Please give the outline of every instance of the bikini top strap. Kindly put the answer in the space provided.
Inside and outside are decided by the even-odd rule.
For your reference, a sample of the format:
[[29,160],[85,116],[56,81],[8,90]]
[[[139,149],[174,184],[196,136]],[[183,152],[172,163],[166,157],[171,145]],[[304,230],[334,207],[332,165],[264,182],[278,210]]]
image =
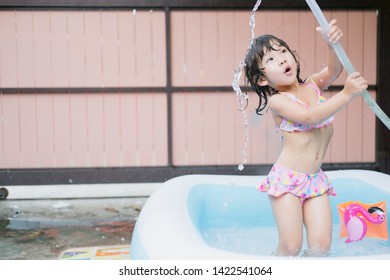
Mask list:
[[320,89],[315,84],[311,83],[305,83],[306,85],[311,87],[317,92],[318,96],[322,96],[322,93]]

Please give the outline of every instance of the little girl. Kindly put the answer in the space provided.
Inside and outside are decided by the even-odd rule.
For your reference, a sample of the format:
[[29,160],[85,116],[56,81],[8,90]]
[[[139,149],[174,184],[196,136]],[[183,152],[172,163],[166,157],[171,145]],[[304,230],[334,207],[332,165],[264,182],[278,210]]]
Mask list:
[[[332,236],[332,228],[331,211],[328,196],[336,193],[327,177],[321,169],[326,150],[331,139],[333,131],[332,123],[334,119],[334,114],[350,102],[358,93],[367,88],[367,82],[359,73],[355,72],[348,76],[343,89],[327,101],[320,92],[329,86],[338,76],[342,70],[342,66],[330,45],[328,53],[328,66],[304,80],[300,79],[300,65],[294,53],[284,41],[271,35],[264,35],[256,38],[251,49],[245,59],[245,71],[247,81],[260,98],[259,106],[256,110],[258,114],[268,106],[273,117],[276,127],[280,131],[283,141],[283,147],[280,155],[268,175],[259,188],[261,192],[268,192],[279,235],[279,243],[276,251],[276,255],[291,256],[297,256],[301,250],[303,239],[303,224],[306,229],[307,242],[308,248],[304,255],[319,256],[326,255],[330,248]],[[331,20],[328,35],[328,44],[337,43],[343,35],[337,24],[337,20]]]

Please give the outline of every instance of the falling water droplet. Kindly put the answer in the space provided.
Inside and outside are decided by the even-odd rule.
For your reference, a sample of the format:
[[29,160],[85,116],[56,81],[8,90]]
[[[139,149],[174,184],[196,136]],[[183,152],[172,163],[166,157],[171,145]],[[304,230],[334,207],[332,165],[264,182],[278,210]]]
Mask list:
[[136,14],[136,9],[133,9],[133,16],[137,15]]
[[246,156],[247,155],[246,150],[248,146],[249,135],[248,130],[248,122],[247,115],[245,110],[247,106],[248,102],[248,97],[247,93],[243,93],[241,89],[239,84],[242,72],[245,65],[245,58],[249,52],[252,47],[254,40],[255,17],[255,13],[261,3],[261,0],[257,0],[256,4],[252,10],[249,21],[250,29],[250,34],[251,34],[247,50],[243,58],[240,62],[238,66],[235,70],[233,74],[233,78],[232,85],[233,89],[236,93],[238,99],[239,105],[239,110],[241,111],[244,121],[244,149],[242,153],[243,157],[242,162],[238,166],[238,170],[241,171],[244,169],[244,165],[247,161]]

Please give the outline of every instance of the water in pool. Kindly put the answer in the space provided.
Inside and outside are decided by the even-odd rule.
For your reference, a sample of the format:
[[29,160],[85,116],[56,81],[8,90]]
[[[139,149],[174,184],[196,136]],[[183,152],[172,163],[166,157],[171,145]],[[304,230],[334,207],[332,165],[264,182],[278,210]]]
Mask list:
[[[203,232],[203,236],[208,245],[220,249],[244,254],[261,255],[271,255],[277,245],[277,231],[275,227],[267,227],[245,228],[231,227],[229,228],[210,228],[204,231]],[[362,256],[373,255],[390,254],[390,245],[389,241],[370,238],[366,238],[361,241],[349,243],[347,244],[344,242],[345,238],[339,238],[339,233],[340,229],[339,225],[333,225],[333,237],[330,256],[344,257],[353,256]],[[308,247],[304,244],[302,252]]]

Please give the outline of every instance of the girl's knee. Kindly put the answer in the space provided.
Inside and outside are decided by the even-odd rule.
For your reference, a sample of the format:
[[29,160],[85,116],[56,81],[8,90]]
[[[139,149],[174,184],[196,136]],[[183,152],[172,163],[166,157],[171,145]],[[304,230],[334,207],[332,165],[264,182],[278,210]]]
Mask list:
[[309,248],[303,252],[302,256],[305,257],[327,257],[329,254],[329,248],[313,247],[311,247]]
[[312,256],[313,255],[316,256],[316,255],[320,256],[327,255],[330,250],[331,244],[331,236],[327,235],[324,234],[324,235],[319,236],[313,240],[307,243],[309,243],[308,250]]
[[278,253],[279,255],[288,256],[296,256],[300,253],[302,246],[302,241],[286,241],[280,243],[278,249]]

